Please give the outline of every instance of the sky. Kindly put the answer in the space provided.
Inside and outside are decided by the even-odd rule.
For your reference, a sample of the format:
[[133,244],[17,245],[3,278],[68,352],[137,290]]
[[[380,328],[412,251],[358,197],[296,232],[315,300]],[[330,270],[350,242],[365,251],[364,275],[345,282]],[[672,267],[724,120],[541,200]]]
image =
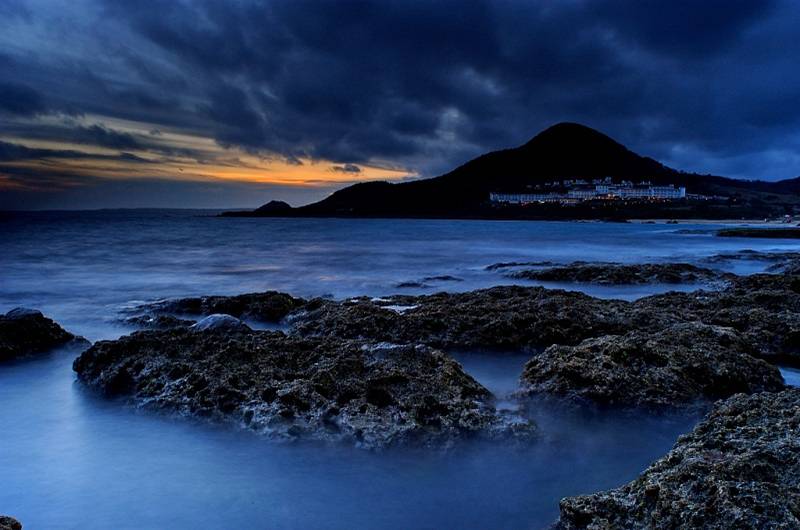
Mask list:
[[0,0],[0,209],[155,207],[244,208],[279,199],[297,205],[319,200],[340,187],[363,180],[401,180],[437,176],[487,151],[520,145],[545,128],[560,121],[580,122],[606,133],[634,150],[678,169],[750,179],[775,180],[800,176],[800,1],[702,0],[419,1],[191,0]]

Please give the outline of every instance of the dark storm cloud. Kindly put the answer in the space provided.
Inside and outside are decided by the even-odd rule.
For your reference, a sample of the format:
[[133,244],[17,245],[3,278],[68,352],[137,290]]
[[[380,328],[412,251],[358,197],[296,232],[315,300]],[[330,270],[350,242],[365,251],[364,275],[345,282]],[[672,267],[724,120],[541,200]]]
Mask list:
[[76,127],[71,130],[67,136],[68,141],[81,144],[96,145],[113,149],[128,150],[143,148],[141,143],[131,134],[118,131],[98,125],[94,125],[86,127]]
[[4,83],[0,82],[0,114],[4,113],[22,116],[31,116],[43,113],[47,110],[43,97],[35,90],[25,85],[12,83]]
[[[1,113],[32,117],[48,111],[92,114],[147,122],[154,131],[164,128],[211,136],[221,145],[292,161],[307,158],[330,161],[340,168],[377,162],[430,176],[445,171],[484,151],[521,144],[541,129],[558,121],[579,121],[608,133],[634,149],[682,169],[758,178],[790,177],[799,173],[797,152],[800,148],[800,41],[795,36],[800,18],[800,4],[792,1],[574,0],[560,2],[484,1],[462,2],[243,0],[238,2],[90,0],[54,17],[41,6],[10,2],[17,15],[8,22],[22,41],[6,47],[9,78],[0,80],[13,97],[0,98]],[[149,148],[145,138],[114,135],[110,129],[81,131],[87,141],[119,149]],[[28,41],[31,26],[53,36],[46,50],[42,40]],[[84,31],[66,31],[77,23]]]
[[[762,63],[754,50],[763,46],[782,56],[795,44],[788,27],[781,28],[781,17],[798,15],[794,5],[760,1],[648,2],[336,2],[244,2],[233,7],[215,2],[173,3],[165,12],[151,3],[108,2],[109,11],[130,22],[134,31],[199,78],[206,103],[198,107],[221,144],[269,149],[290,156],[307,156],[354,164],[376,158],[393,160],[426,173],[437,172],[484,150],[520,143],[545,126],[566,119],[586,122],[656,155],[671,157],[670,143],[689,143],[712,156],[748,148],[751,137],[734,132],[740,127],[759,132],[753,150],[773,143],[781,134],[756,122],[765,115],[782,124],[797,122],[800,110],[786,110],[785,101],[762,99],[777,87],[786,70],[764,71],[763,86],[736,86],[745,70]],[[746,111],[750,104],[768,106],[751,118]],[[798,93],[797,79],[791,79],[787,99]]]
[[[129,162],[135,162],[148,163],[149,161],[130,153],[122,152],[116,155],[95,154],[74,150],[66,150],[39,148],[32,148],[25,146],[8,142],[0,141],[0,162],[9,162],[48,159],[85,159],[108,160],[117,160]],[[7,168],[1,168],[0,171],[7,171]]]
[[331,166],[331,170],[335,172],[346,173],[360,173],[361,171],[360,167],[354,164],[345,164],[340,166]]

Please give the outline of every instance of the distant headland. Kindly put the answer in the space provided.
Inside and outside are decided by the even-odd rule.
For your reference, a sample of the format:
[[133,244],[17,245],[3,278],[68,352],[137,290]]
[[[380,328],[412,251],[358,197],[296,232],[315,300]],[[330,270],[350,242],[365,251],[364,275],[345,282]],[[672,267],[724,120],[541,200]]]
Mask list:
[[714,219],[783,217],[800,213],[800,177],[776,182],[750,181],[678,171],[647,157],[640,156],[601,132],[576,123],[559,123],[543,131],[522,146],[488,153],[472,160],[446,174],[433,178],[401,183],[367,182],[349,186],[316,203],[294,208],[285,202],[272,201],[253,211],[231,211],[220,215],[231,217],[358,217],[512,219],[588,219],[699,218]]

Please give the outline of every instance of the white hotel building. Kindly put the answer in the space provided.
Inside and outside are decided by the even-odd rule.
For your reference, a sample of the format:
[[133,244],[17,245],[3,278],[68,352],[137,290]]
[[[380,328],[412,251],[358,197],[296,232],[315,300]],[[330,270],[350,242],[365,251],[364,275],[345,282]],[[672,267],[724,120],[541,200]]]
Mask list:
[[522,204],[556,202],[572,202],[599,199],[641,199],[664,200],[674,200],[686,198],[686,188],[670,185],[656,186],[652,185],[642,186],[606,184],[598,184],[593,188],[570,189],[564,193],[491,193],[489,199],[493,202],[515,204]]

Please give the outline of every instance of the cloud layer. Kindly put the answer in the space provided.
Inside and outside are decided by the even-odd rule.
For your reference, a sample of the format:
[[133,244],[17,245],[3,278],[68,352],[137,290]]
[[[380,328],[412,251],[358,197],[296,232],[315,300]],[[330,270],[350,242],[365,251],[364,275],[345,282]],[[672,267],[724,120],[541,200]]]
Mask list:
[[[800,175],[800,42],[796,37],[800,5],[793,1],[569,0],[564,2],[462,1],[418,2],[396,1],[174,1],[80,0],[53,9],[53,2],[5,0],[0,7],[0,158],[16,152],[29,159],[45,148],[67,157],[78,145],[96,149],[94,157],[135,156],[156,163],[217,164],[245,154],[299,168],[311,162],[327,164],[329,174],[369,179],[368,167],[398,170],[397,174],[437,175],[487,150],[522,144],[542,128],[559,121],[579,121],[608,133],[635,150],[682,169],[748,178],[783,179]],[[176,136],[211,139],[219,151],[176,140]],[[245,202],[263,203],[264,195]]]

